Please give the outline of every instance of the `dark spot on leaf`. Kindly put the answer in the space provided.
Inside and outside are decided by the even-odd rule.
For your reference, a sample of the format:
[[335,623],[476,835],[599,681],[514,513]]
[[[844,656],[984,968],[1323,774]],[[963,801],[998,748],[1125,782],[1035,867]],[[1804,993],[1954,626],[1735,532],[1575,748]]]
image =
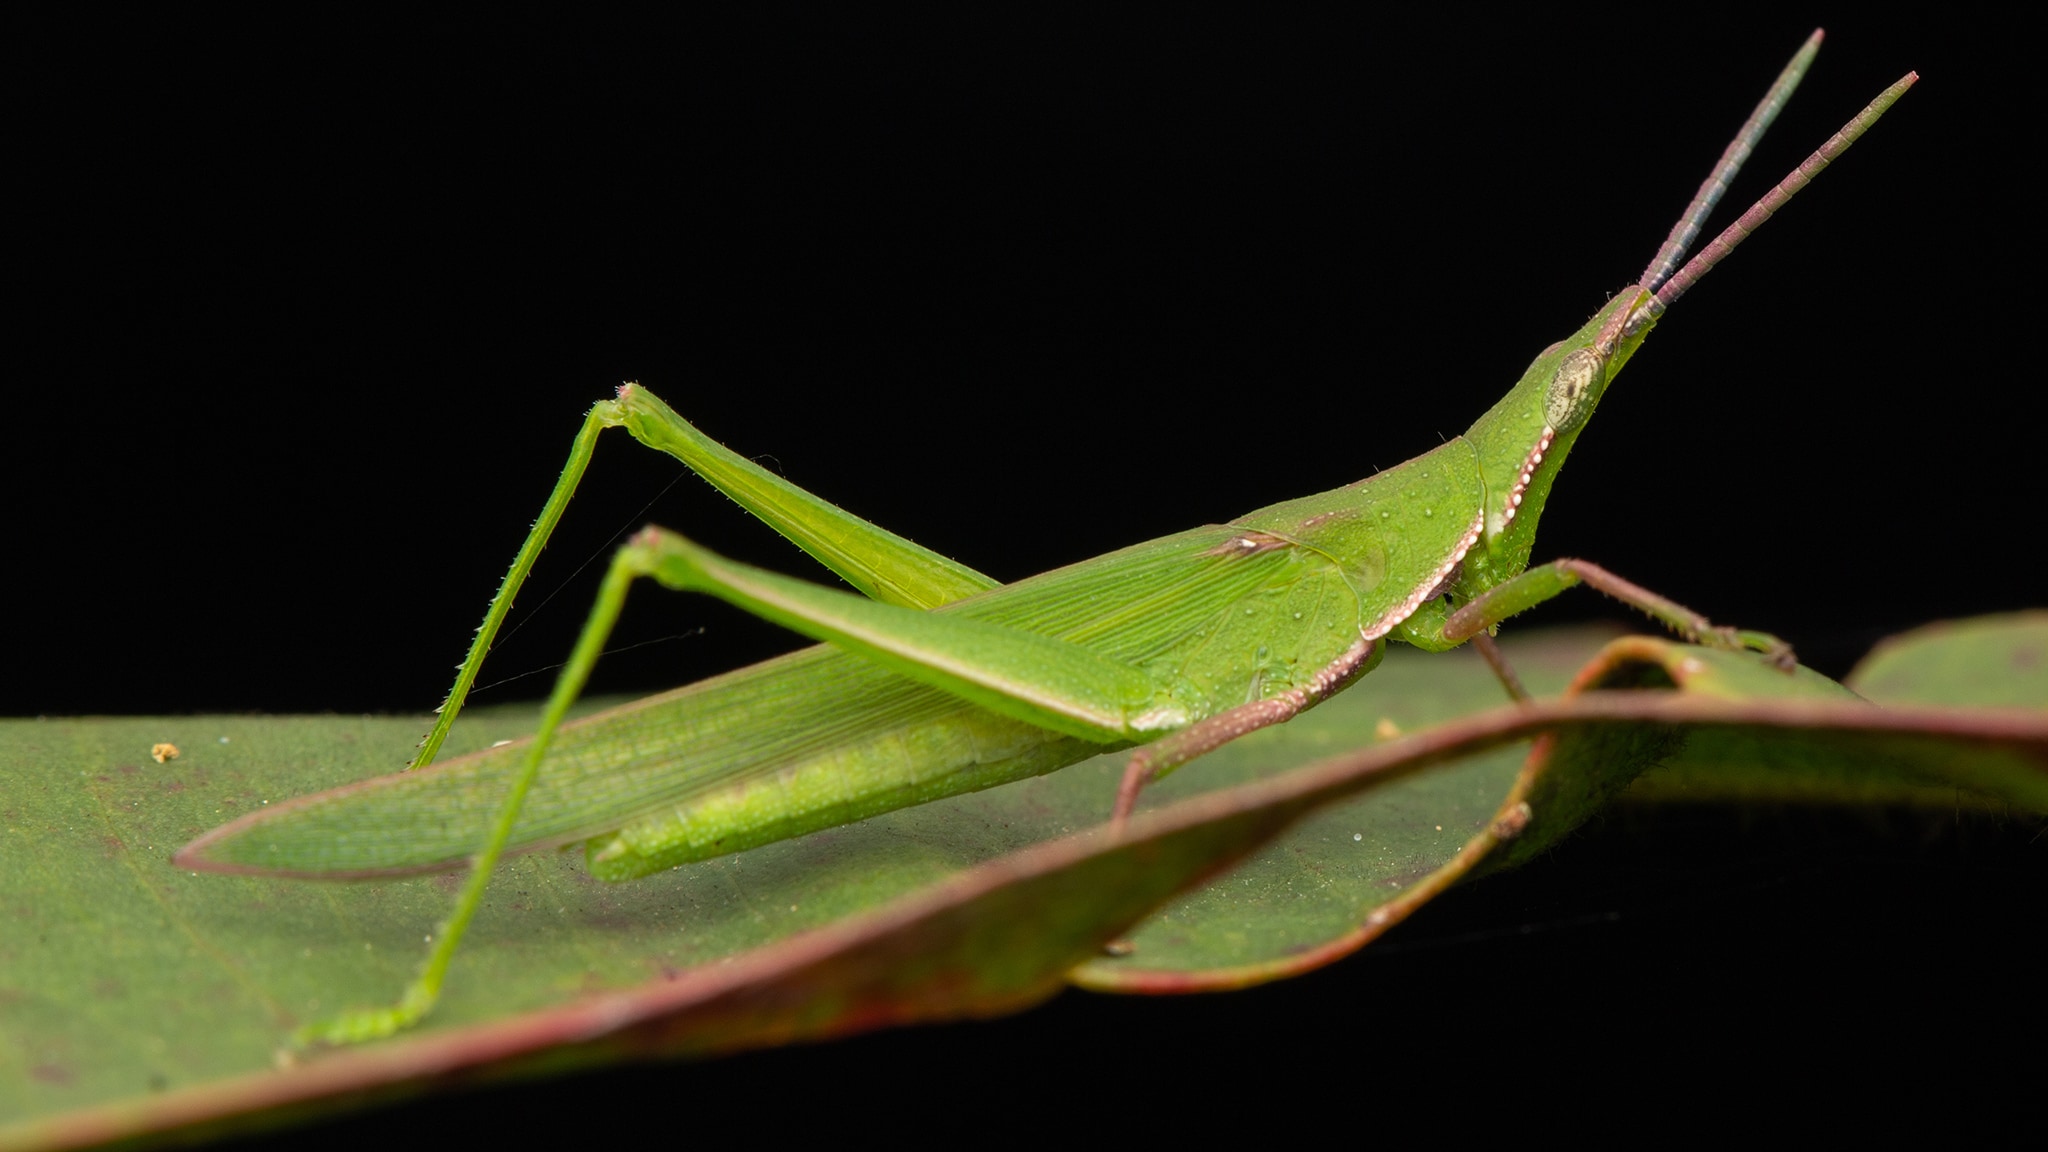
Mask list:
[[32,1078],[41,1082],[56,1085],[67,1085],[74,1079],[72,1071],[63,1066],[54,1064],[38,1064],[29,1071]]

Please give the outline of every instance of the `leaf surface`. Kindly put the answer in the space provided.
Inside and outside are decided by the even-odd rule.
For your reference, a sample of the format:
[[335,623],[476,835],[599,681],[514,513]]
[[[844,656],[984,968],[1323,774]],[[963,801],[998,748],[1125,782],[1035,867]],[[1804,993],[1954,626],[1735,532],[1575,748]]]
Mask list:
[[[1156,790],[1124,841],[1097,831],[1121,758],[612,887],[588,879],[574,853],[514,860],[497,879],[430,1025],[396,1041],[273,1068],[281,1036],[308,1015],[387,998],[409,975],[452,894],[451,876],[337,885],[186,874],[168,866],[169,851],[202,829],[272,799],[386,769],[403,760],[423,724],[417,719],[202,717],[0,723],[6,839],[0,842],[0,1061],[0,1144],[72,1144],[351,1105],[476,1075],[520,1074],[627,1056],[712,1053],[906,1022],[1010,1012],[1052,993],[1074,968],[1080,983],[1138,991],[1234,986],[1313,967],[1362,944],[1507,843],[1496,863],[1512,863],[1556,841],[1682,735],[1804,747],[1808,758],[1873,758],[2019,806],[2048,805],[2048,714],[1875,707],[1818,678],[1753,677],[1753,661],[1637,637],[1605,647],[1577,676],[1574,696],[1523,708],[1502,704],[1476,659],[1391,660],[1361,686],[1290,725],[1184,769]],[[1526,678],[1564,680],[1601,637],[1580,635],[1516,646]],[[516,710],[472,715],[456,733],[469,749],[521,734],[531,718]],[[1247,864],[1176,900],[1174,893],[1250,853]],[[156,765],[149,749],[167,741],[183,755]]]
[[[1624,798],[1647,803],[1770,803],[1886,805],[2048,813],[2048,797],[2021,786],[1998,765],[1956,755],[1952,736],[1993,729],[2006,722],[2021,726],[2048,709],[2048,612],[2030,611],[1931,624],[1883,641],[1845,678],[1848,689],[1894,712],[1918,708],[1927,719],[1924,738],[1891,737],[1857,742],[1798,739],[1778,733],[1761,742],[1730,731],[1694,739],[1666,765],[1637,779]],[[1956,716],[1925,711],[1930,708],[1968,709]]]
[[2048,611],[2036,610],[1934,623],[1884,640],[1847,676],[1846,685],[1879,704],[1921,704],[1979,707],[2048,708]]

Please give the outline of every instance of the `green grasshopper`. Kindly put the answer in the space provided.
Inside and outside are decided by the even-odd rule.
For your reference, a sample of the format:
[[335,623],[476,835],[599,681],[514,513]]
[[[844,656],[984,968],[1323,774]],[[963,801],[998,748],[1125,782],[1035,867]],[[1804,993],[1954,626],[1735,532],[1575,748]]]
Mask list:
[[[1390,639],[1439,652],[1473,641],[1514,698],[1526,695],[1489,638],[1499,622],[1584,582],[1703,644],[1752,651],[1789,671],[1792,650],[1773,636],[1727,628],[1581,559],[1528,567],[1537,523],[1559,469],[1611,381],[1670,304],[1865,131],[1917,79],[1911,73],[1883,93],[1746,214],[1681,267],[1705,217],[1804,74],[1822,40],[1816,30],[1761,101],[1641,277],[1571,335],[1541,352],[1513,388],[1462,435],[1409,462],[1334,491],[1289,501],[1005,585],[854,516],[711,441],[649,392],[633,384],[590,409],[554,490],[502,583],[412,771],[272,806],[200,837],[176,856],[181,867],[268,875],[358,877],[472,866],[469,880],[419,976],[397,1005],[352,1013],[300,1035],[339,1043],[391,1035],[430,1011],[455,948],[503,851],[585,842],[590,872],[622,881],[933,800],[1042,774],[1104,752],[1136,746],[1109,815],[1120,826],[1146,783],[1243,734],[1292,718],[1374,669]],[[647,527],[616,553],[592,612],[507,788],[502,757],[466,757],[429,770],[519,589],[573,495],[601,432],[613,426],[676,458],[854,586],[851,594],[733,562],[659,527]],[[716,596],[822,643],[576,724],[562,723],[602,652],[634,579]]]

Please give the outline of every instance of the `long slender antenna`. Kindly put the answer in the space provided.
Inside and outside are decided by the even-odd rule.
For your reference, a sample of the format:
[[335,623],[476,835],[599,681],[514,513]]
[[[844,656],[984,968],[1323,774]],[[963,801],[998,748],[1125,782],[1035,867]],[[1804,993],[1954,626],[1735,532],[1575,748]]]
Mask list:
[[1817,28],[1793,57],[1726,148],[1722,156],[1643,273],[1636,283],[1654,293],[1663,285],[1699,235],[1702,225],[1797,87],[1817,53],[1824,37],[1824,30]]
[[1637,314],[1659,314],[1678,298],[1849,147],[1918,80],[1917,72],[1911,72],[1889,87],[1746,212],[1705,247],[1655,293],[1652,303]]

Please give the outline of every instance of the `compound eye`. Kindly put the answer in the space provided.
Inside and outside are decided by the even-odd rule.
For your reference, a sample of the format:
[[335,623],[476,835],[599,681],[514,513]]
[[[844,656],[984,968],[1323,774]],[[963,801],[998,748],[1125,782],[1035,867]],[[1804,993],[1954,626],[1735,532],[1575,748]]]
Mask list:
[[1590,349],[1582,348],[1569,353],[1560,364],[1551,384],[1546,402],[1546,422],[1560,433],[1570,430],[1585,418],[1604,367],[1603,358]]

